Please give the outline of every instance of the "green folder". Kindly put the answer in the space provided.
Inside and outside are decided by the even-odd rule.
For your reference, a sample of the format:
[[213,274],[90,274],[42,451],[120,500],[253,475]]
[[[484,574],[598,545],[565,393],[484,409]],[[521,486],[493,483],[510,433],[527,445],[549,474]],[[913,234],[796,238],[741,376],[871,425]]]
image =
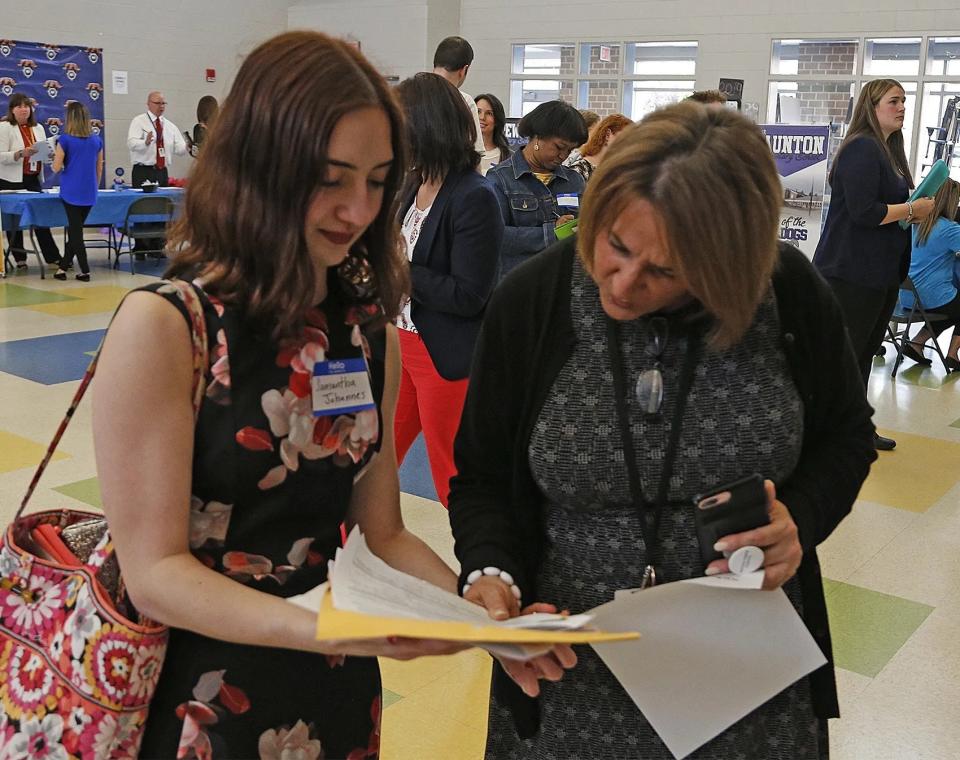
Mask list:
[[555,228],[555,233],[558,240],[561,240],[569,237],[576,233],[579,219],[575,218]]
[[[949,168],[943,159],[939,159],[934,163],[926,176],[920,183],[918,187],[914,190],[909,199],[912,202],[924,197],[934,197],[949,176]],[[910,225],[906,220],[902,220],[898,222],[902,229],[907,229]]]

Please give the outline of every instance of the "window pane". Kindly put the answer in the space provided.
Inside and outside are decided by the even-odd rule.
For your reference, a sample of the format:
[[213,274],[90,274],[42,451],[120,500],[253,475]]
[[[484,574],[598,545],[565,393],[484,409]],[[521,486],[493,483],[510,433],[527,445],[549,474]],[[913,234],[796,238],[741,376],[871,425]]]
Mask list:
[[928,74],[955,76],[960,74],[960,37],[942,37],[940,38],[931,38],[928,43],[928,51],[926,68]]
[[851,75],[855,72],[858,40],[774,40],[771,61],[771,73],[778,74],[806,76],[811,75]]
[[618,112],[620,100],[619,94],[620,89],[618,80],[602,80],[598,81],[579,81],[577,108],[593,110],[602,117]]
[[695,75],[698,42],[657,42],[655,43],[627,43],[625,47],[624,72],[628,75]]
[[921,38],[902,38],[900,39],[870,39],[866,40],[864,52],[864,74],[876,76],[916,76],[919,72],[919,63],[921,44]]
[[573,104],[575,103],[575,89],[573,80],[511,80],[510,117],[522,117],[542,103],[558,99]]
[[527,44],[513,46],[512,72],[517,74],[553,76],[572,76],[575,72],[575,54],[576,48],[574,44]]
[[769,122],[774,123],[800,124],[804,123],[827,124],[832,122],[847,123],[852,106],[851,101],[854,85],[852,81],[802,81],[798,82],[771,82],[769,86],[768,109],[767,117]]
[[618,76],[621,70],[621,46],[617,43],[583,43],[580,48],[580,65],[579,72],[583,75],[595,75]]
[[941,158],[947,161],[951,169],[951,176],[955,179],[960,178],[960,170],[951,159],[954,151],[953,144],[957,139],[960,120],[960,83],[931,83],[924,86],[921,110],[921,133],[917,136],[918,148],[915,180],[924,175],[934,161]]
[[682,100],[693,93],[695,82],[691,80],[672,80],[668,81],[643,80],[639,81],[625,82],[623,100],[623,114],[636,121],[658,108]]

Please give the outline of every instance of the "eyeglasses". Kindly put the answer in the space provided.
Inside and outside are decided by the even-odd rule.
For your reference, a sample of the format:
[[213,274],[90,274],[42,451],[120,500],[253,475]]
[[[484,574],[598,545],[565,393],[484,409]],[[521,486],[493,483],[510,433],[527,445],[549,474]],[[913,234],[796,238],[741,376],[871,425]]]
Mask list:
[[654,415],[659,413],[663,402],[664,390],[661,358],[668,344],[669,332],[669,323],[664,317],[653,317],[650,322],[650,329],[652,336],[652,343],[646,349],[646,353],[654,358],[654,366],[640,373],[636,383],[635,393],[641,409],[645,414]]

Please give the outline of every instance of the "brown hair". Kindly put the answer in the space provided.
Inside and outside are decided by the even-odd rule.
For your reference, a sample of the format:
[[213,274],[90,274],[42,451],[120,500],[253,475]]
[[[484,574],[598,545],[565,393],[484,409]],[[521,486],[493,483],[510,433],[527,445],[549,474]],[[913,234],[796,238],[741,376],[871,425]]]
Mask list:
[[911,188],[914,184],[905,153],[903,134],[901,129],[895,130],[885,141],[876,114],[876,107],[888,91],[894,87],[904,91],[903,86],[896,80],[887,78],[869,81],[863,86],[853,111],[852,118],[845,137],[838,148],[834,157],[829,179],[831,184],[839,155],[853,140],[863,136],[871,137],[877,141],[885,153],[892,167],[906,179]]
[[616,134],[632,124],[632,120],[621,114],[613,114],[606,117],[600,121],[597,127],[580,152],[582,156],[591,156],[600,153],[603,149],[606,143],[606,133]]
[[72,101],[66,107],[66,116],[65,131],[68,135],[80,137],[89,137],[92,133],[89,111],[84,104],[78,101]]
[[918,225],[916,233],[916,244],[925,245],[937,221],[941,217],[945,218],[952,222],[955,221],[957,212],[960,205],[960,183],[948,177],[934,197],[934,207],[930,214]]
[[727,102],[727,98],[723,93],[718,90],[703,90],[694,92],[685,99],[706,105],[715,103],[724,104]]
[[31,97],[23,93],[15,93],[9,98],[8,111],[4,120],[15,126],[18,123],[12,109],[16,107],[25,104],[30,106],[30,114],[25,125],[32,127],[37,125],[34,108]]
[[[387,321],[398,313],[404,293],[409,292],[407,261],[403,255],[396,220],[396,194],[406,166],[402,115],[383,78],[355,48],[318,32],[295,31],[277,35],[251,52],[245,59],[209,134],[193,171],[183,205],[183,214],[168,235],[172,248],[183,244],[166,275],[187,277],[201,269],[206,277],[205,288],[225,301],[242,305],[247,318],[270,326],[276,340],[297,335],[316,291],[316,270],[306,247],[304,223],[309,204],[326,174],[329,143],[336,124],[345,115],[368,106],[383,109],[391,124],[393,163],[387,175],[381,209],[350,253],[366,256],[373,268]],[[331,287],[336,275],[330,270]]]
[[601,116],[595,111],[584,109],[580,109],[579,111],[588,130],[601,121]]
[[594,244],[599,235],[606,234],[620,214],[635,199],[645,199],[655,207],[660,216],[673,267],[689,284],[689,291],[715,320],[709,340],[713,348],[726,348],[737,342],[752,323],[756,310],[768,290],[777,255],[781,186],[771,151],[760,129],[741,114],[725,109],[709,109],[695,102],[683,102],[657,110],[620,134],[589,182],[583,199],[577,239],[578,251],[588,271],[593,271]]
[[196,111],[197,121],[208,126],[217,115],[219,107],[217,99],[211,95],[205,95],[199,99]]

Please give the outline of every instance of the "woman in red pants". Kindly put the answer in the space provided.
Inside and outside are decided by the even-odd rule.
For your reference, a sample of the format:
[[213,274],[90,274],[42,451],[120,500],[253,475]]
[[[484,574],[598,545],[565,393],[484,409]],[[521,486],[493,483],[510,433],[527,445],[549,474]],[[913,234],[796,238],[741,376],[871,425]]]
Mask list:
[[504,225],[494,191],[477,171],[480,156],[475,149],[475,123],[456,87],[433,73],[422,73],[404,81],[396,90],[406,114],[413,166],[400,205],[400,218],[411,269],[412,294],[397,322],[400,338],[402,373],[395,424],[397,458],[400,463],[422,429],[438,498],[446,507],[450,478],[454,475],[453,444],[465,397],[472,353],[488,298],[495,282]]

